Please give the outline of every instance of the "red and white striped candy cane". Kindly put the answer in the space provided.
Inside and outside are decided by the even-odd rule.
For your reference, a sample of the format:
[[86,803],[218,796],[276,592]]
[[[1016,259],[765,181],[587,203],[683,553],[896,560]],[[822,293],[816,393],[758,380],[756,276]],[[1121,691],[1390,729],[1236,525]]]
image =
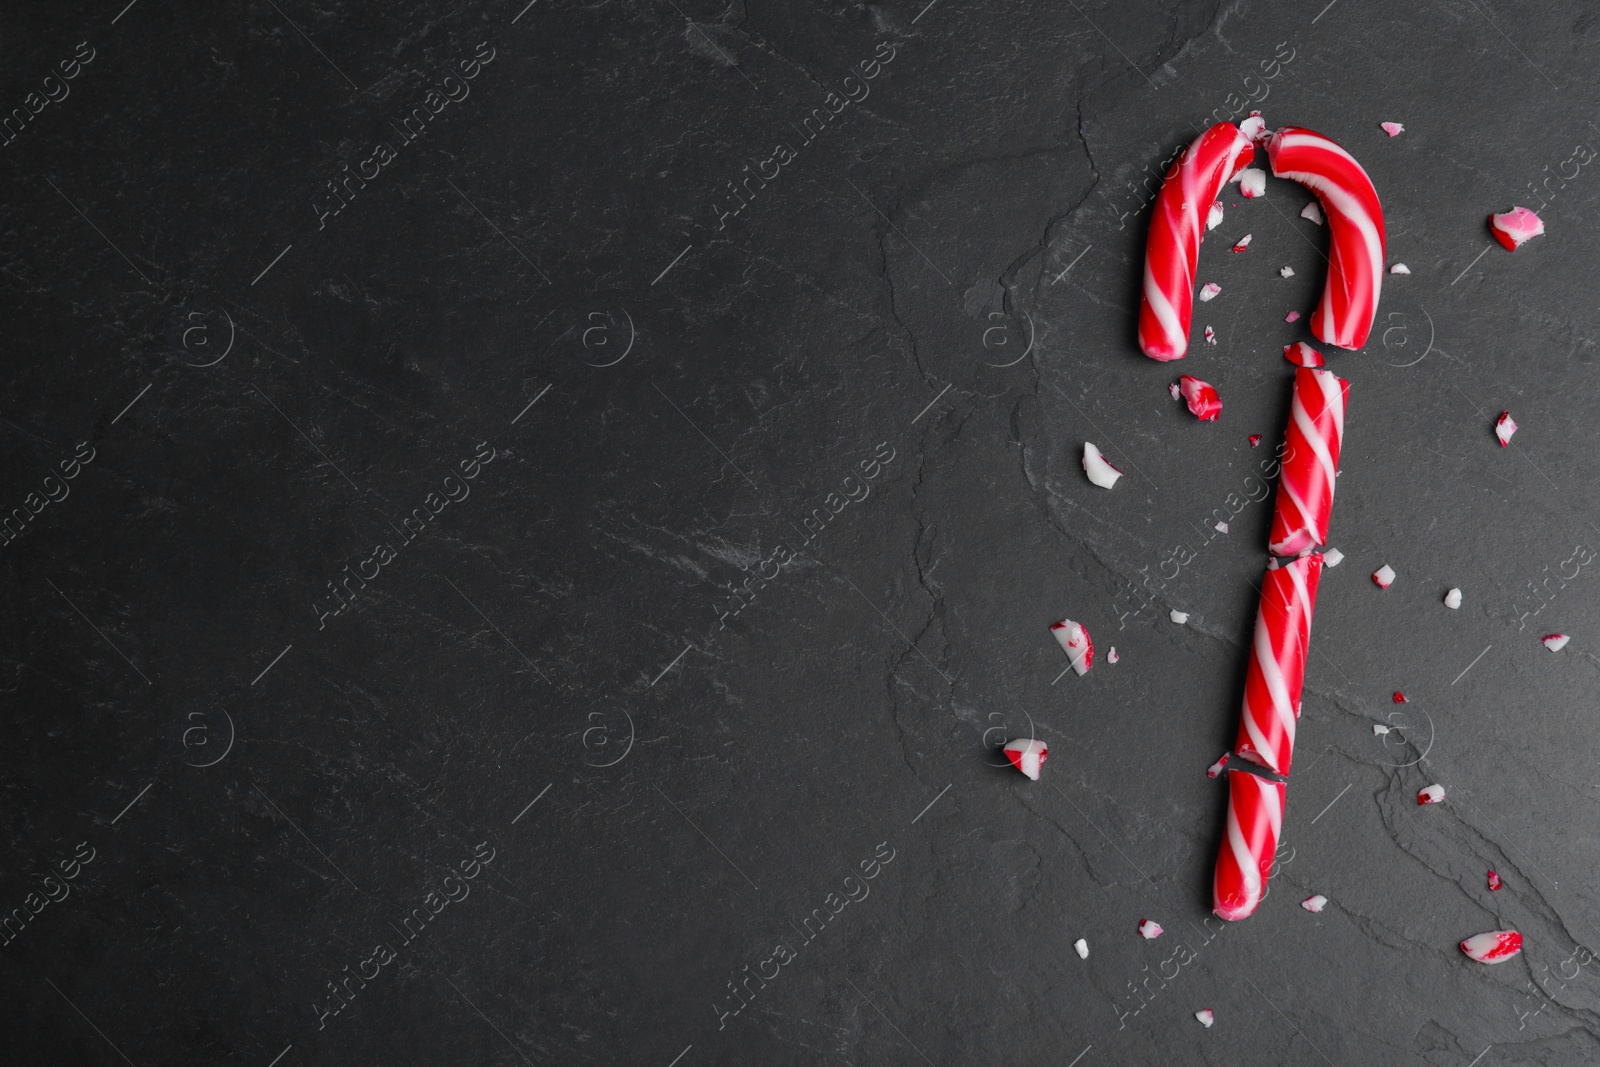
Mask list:
[[1381,288],[1385,250],[1385,229],[1381,204],[1368,174],[1350,154],[1330,138],[1303,128],[1285,127],[1275,132],[1265,145],[1274,175],[1304,184],[1315,193],[1322,206],[1330,228],[1329,271],[1320,303],[1309,321],[1313,334],[1325,343],[1348,349],[1360,349],[1366,342],[1376,315]]
[[1271,553],[1281,556],[1297,556],[1326,543],[1341,448],[1349,383],[1324,369],[1300,368],[1296,372],[1269,542]]
[[1140,348],[1151,359],[1169,361],[1185,357],[1193,308],[1195,272],[1206,216],[1224,184],[1254,159],[1254,143],[1235,126],[1224,121],[1205,131],[1182,153],[1167,172],[1156,202],[1149,230],[1138,329]]
[[1229,773],[1229,801],[1224,838],[1216,865],[1214,881],[1214,914],[1227,921],[1236,921],[1252,915],[1264,895],[1269,871],[1274,859],[1284,814],[1286,787],[1284,783],[1271,781],[1247,772],[1233,771]]
[[1310,554],[1280,566],[1270,566],[1264,577],[1246,679],[1240,726],[1235,749],[1238,755],[1282,775],[1289,775],[1297,721],[1300,714],[1302,686],[1311,624],[1323,562],[1320,554]]

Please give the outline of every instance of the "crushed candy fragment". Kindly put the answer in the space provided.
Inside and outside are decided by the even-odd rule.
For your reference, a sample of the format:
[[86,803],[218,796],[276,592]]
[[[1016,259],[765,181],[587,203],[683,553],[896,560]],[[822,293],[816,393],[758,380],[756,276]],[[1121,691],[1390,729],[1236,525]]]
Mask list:
[[1398,704],[1407,703],[1408,701],[1403,692],[1395,691],[1392,698],[1393,703]]
[[1213,202],[1209,209],[1206,223],[1208,231],[1213,230],[1223,222],[1224,210],[1224,206],[1220,200]]
[[1229,533],[1230,528],[1227,522],[1219,521],[1214,524],[1214,529],[1223,534]]
[[1264,196],[1266,185],[1266,172],[1258,168],[1247,168],[1240,172],[1239,181],[1241,195],[1248,199],[1258,198]]
[[1325,366],[1325,361],[1320,352],[1305,342],[1296,342],[1283,348],[1284,358],[1290,363],[1298,367],[1319,368]]
[[1312,201],[1303,208],[1300,215],[1316,224],[1321,225],[1326,221],[1318,202]]
[[1323,554],[1324,563],[1326,567],[1337,567],[1345,558],[1343,553],[1336,548],[1330,547],[1325,550]]
[[1225,752],[1217,761],[1208,768],[1207,773],[1208,778],[1215,779],[1220,775],[1230,758],[1230,753]]
[[1390,731],[1390,727],[1382,724],[1375,723],[1371,726],[1375,737],[1387,735]]
[[1321,894],[1314,894],[1301,902],[1301,907],[1305,910],[1312,913],[1319,913],[1325,908],[1328,902],[1327,898]]
[[1502,889],[1504,884],[1500,876],[1491,868],[1487,873],[1487,883],[1490,891],[1498,891]]
[[1216,334],[1211,326],[1207,325],[1204,329],[1204,338],[1207,344],[1217,345]]
[[1073,946],[1080,959],[1087,959],[1089,955],[1089,947],[1086,939],[1080,938],[1075,941]]
[[1169,385],[1169,391],[1173,400],[1177,400],[1181,399],[1181,392],[1177,383],[1175,382]]
[[1445,798],[1445,791],[1441,784],[1431,784],[1418,791],[1416,803],[1420,806],[1441,803]]
[[1258,447],[1263,436],[1259,434],[1252,434],[1248,437],[1249,441],[1250,447],[1254,448]]
[[1517,423],[1511,418],[1509,411],[1502,411],[1495,424],[1495,433],[1501,447],[1507,447],[1518,427]]
[[1116,663],[1121,659],[1114,645],[1109,650],[1107,657],[1107,662],[1111,664]]
[[1564,648],[1570,642],[1570,636],[1565,634],[1557,633],[1553,633],[1542,636],[1541,641],[1547,649],[1553,652],[1558,652]]
[[1249,246],[1253,238],[1253,234],[1246,234],[1237,242],[1232,247],[1232,251],[1236,254],[1244,252]]
[[1279,268],[1280,276],[1286,279],[1295,275],[1295,272],[1292,267],[1286,265]]
[[1545,228],[1543,221],[1536,213],[1524,207],[1516,206],[1509,212],[1493,214],[1489,217],[1493,236],[1506,249],[1514,251],[1529,239],[1544,234]]
[[1240,132],[1253,141],[1259,140],[1266,134],[1266,125],[1258,110],[1239,123]]
[[1376,585],[1383,589],[1388,589],[1396,577],[1396,573],[1390,565],[1385,564],[1372,574],[1372,579]]
[[1392,138],[1405,131],[1403,124],[1397,122],[1386,121],[1380,123],[1380,127]]
[[1210,1009],[1203,1009],[1195,1013],[1195,1017],[1204,1027],[1209,1028],[1214,1024],[1214,1012]]
[[1085,442],[1082,463],[1087,476],[1091,483],[1097,486],[1108,489],[1112,488],[1123,473],[1120,469],[1111,464],[1092,442]]
[[1009,742],[1003,747],[1003,752],[1014,767],[1033,781],[1039,781],[1042,765],[1048,757],[1048,748],[1045,742],[1037,739],[1017,739]]
[[1179,389],[1191,413],[1201,421],[1214,421],[1219,418],[1222,408],[1222,402],[1216,389],[1208,383],[1189,375],[1182,375],[1179,380]]
[[1515,930],[1483,932],[1460,942],[1460,948],[1467,956],[1477,962],[1490,965],[1504,962],[1520,953],[1522,946],[1522,936]]
[[1058,642],[1067,654],[1072,668],[1079,676],[1086,675],[1093,665],[1094,647],[1087,629],[1080,623],[1070,620],[1063,620],[1052,624],[1051,629]]
[[1164,930],[1160,924],[1148,919],[1141,919],[1138,929],[1140,934],[1144,939],[1151,940],[1161,936]]
[[1446,594],[1444,598],[1444,603],[1447,608],[1454,609],[1459,609],[1462,602],[1462,591],[1458,588],[1452,588]]
[[1172,622],[1181,625],[1186,624],[1188,620],[1188,613],[1174,609],[1169,612],[1169,617]]
[[1389,268],[1390,275],[1409,275],[1412,273],[1409,267],[1403,263],[1396,263]]
[[1198,298],[1201,302],[1208,302],[1216,297],[1221,291],[1221,287],[1215,283],[1208,282],[1201,288]]
[[1299,320],[1301,316],[1297,310],[1291,310],[1285,317],[1285,322],[1292,323]]

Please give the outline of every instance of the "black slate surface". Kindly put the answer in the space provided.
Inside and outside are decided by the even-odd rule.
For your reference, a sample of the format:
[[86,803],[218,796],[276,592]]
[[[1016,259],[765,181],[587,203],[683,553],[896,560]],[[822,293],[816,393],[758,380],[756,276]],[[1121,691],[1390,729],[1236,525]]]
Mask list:
[[[13,4],[2,16],[0,290],[8,339],[3,405],[6,729],[1,866],[5,1063],[30,1064],[1374,1064],[1588,1064],[1600,1061],[1595,551],[1597,19],[1584,3],[1460,2],[713,5],[633,2],[171,3]],[[1271,504],[1248,499],[1288,408],[1285,361],[1321,286],[1324,230],[1298,217],[1307,193],[1273,179],[1264,200],[1230,205],[1199,270],[1223,292],[1194,316],[1219,334],[1177,368],[1148,362],[1132,343],[1149,176],[1201,126],[1252,110],[1337,137],[1369,168],[1386,206],[1392,276],[1367,349],[1332,357],[1353,387],[1333,541],[1348,558],[1323,581],[1280,864],[1259,914],[1223,930],[1206,916],[1225,787],[1203,773],[1232,740]],[[1550,232],[1512,255],[1489,243],[1484,216],[1517,202],[1541,211]],[[1122,659],[1073,677],[1047,624],[1074,617]],[[1222,420],[1201,426],[1166,395],[1180,369],[1218,385]],[[1466,961],[1456,941],[1498,927],[1522,931],[1524,954],[1494,969]],[[1052,748],[1038,784],[1000,764],[997,744],[1033,732]],[[1085,439],[1128,470],[1109,494],[1082,476]],[[1502,408],[1523,426],[1509,449],[1491,434]],[[1400,578],[1384,593],[1366,575],[1387,562]],[[1415,806],[1428,782],[1447,787],[1445,805]]]

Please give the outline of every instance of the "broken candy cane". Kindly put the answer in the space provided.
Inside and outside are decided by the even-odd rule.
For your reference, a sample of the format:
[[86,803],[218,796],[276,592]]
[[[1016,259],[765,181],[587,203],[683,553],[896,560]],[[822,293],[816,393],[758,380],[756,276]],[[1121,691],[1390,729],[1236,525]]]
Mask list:
[[1340,455],[1349,383],[1326,370],[1303,367],[1296,371],[1281,471],[1269,541],[1271,553],[1294,557],[1326,543]]
[[1445,799],[1445,791],[1441,784],[1431,784],[1420,790],[1417,795],[1417,805],[1422,806],[1440,803]]
[[1570,642],[1570,636],[1565,634],[1557,633],[1553,633],[1542,636],[1541,641],[1547,649],[1553,652],[1558,652],[1564,648]]
[[1519,932],[1512,930],[1488,932],[1472,936],[1460,942],[1460,948],[1468,957],[1477,962],[1485,964],[1495,964],[1503,962],[1519,954],[1522,946],[1522,937]]
[[1150,358],[1166,362],[1186,355],[1192,311],[1195,273],[1201,241],[1201,211],[1209,213],[1223,185],[1255,157],[1251,140],[1230,123],[1218,123],[1200,135],[1172,164],[1157,195],[1147,243],[1137,335],[1141,349]]
[[1220,848],[1214,876],[1214,914],[1226,921],[1242,920],[1252,914],[1262,899],[1269,870],[1274,861],[1284,810],[1286,784],[1235,771],[1229,774],[1230,794],[1224,838]]
[[1164,933],[1164,929],[1160,924],[1148,919],[1142,919],[1138,928],[1140,935],[1147,940],[1156,938],[1160,936]]
[[1320,303],[1311,320],[1311,331],[1320,341],[1347,349],[1359,349],[1365,344],[1377,312],[1385,257],[1385,229],[1381,204],[1368,174],[1345,149],[1324,135],[1296,127],[1283,127],[1272,136],[1266,147],[1274,175],[1304,184],[1316,194],[1330,225],[1329,271]]
[[1509,411],[1502,411],[1495,424],[1495,433],[1501,447],[1507,447],[1519,426],[1511,417]]
[[1208,778],[1215,779],[1220,775],[1230,758],[1230,753],[1224,753],[1216,762],[1207,769],[1207,774]]
[[1085,675],[1093,666],[1094,647],[1088,631],[1082,624],[1069,620],[1063,620],[1052,624],[1051,629],[1058,642],[1067,654],[1072,668],[1079,676]]
[[1207,382],[1189,375],[1182,375],[1179,381],[1179,391],[1191,413],[1201,421],[1215,421],[1220,415],[1222,408],[1222,402],[1216,389]]
[[1239,756],[1286,777],[1289,773],[1301,698],[1310,631],[1322,566],[1322,556],[1312,553],[1281,566],[1270,565],[1264,576],[1246,676],[1244,696],[1235,750]]
[[1297,342],[1284,347],[1283,352],[1285,359],[1294,366],[1305,368],[1322,368],[1326,363],[1321,353],[1304,342]]
[[1490,215],[1490,223],[1493,236],[1506,249],[1514,251],[1529,239],[1544,234],[1545,228],[1542,219],[1530,209],[1516,206],[1509,212]]
[[1503,888],[1503,881],[1496,871],[1490,869],[1487,873],[1487,884],[1490,891],[1498,891]]
[[1018,739],[1008,742],[1003,748],[1004,753],[1013,766],[1033,781],[1039,781],[1042,764],[1048,757],[1048,747],[1044,742],[1037,739]]

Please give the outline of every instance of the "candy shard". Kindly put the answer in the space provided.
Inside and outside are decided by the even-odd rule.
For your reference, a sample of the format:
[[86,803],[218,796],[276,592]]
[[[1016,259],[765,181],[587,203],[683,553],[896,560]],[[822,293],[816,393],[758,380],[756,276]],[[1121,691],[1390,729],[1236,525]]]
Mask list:
[[1445,791],[1441,784],[1431,784],[1418,791],[1417,802],[1419,806],[1441,803],[1445,798]]
[[1107,657],[1107,662],[1111,664],[1117,663],[1120,659],[1120,657],[1115,647],[1113,645],[1109,650]]
[[1412,273],[1409,267],[1403,263],[1396,263],[1389,268],[1390,275],[1409,275]]
[[1195,1013],[1195,1017],[1204,1027],[1209,1028],[1214,1024],[1214,1012],[1210,1009],[1203,1009]]
[[1017,739],[1007,743],[1002,750],[1012,765],[1033,781],[1039,781],[1042,765],[1048,757],[1048,748],[1045,742],[1037,739]]
[[1297,342],[1284,347],[1283,353],[1286,360],[1297,367],[1318,368],[1325,366],[1324,357],[1315,349],[1305,342]]
[[1052,624],[1051,629],[1057,640],[1068,656],[1071,667],[1080,676],[1086,675],[1092,667],[1094,656],[1094,647],[1088,631],[1082,624],[1069,620],[1063,620]]
[[1222,408],[1222,402],[1216,389],[1208,383],[1189,375],[1182,375],[1179,381],[1179,390],[1186,402],[1189,410],[1201,421],[1215,421],[1220,415]]
[[1520,953],[1522,945],[1522,936],[1515,930],[1502,930],[1478,934],[1460,942],[1460,948],[1470,959],[1483,964],[1497,964],[1505,961]]
[[1294,276],[1295,272],[1292,267],[1286,265],[1279,268],[1280,277],[1287,278]]
[[1444,597],[1444,603],[1447,608],[1454,609],[1459,609],[1462,602],[1462,591],[1458,588],[1451,588]]
[[1266,171],[1256,168],[1247,168],[1240,173],[1240,189],[1241,195],[1248,199],[1258,198],[1264,196],[1266,185]]
[[1265,120],[1261,117],[1259,112],[1252,112],[1250,116],[1239,123],[1239,128],[1242,133],[1253,141],[1261,140],[1266,132]]
[[1392,138],[1404,132],[1404,126],[1400,123],[1390,121],[1380,122],[1380,127]]
[[1246,234],[1237,242],[1233,245],[1232,250],[1235,254],[1241,253],[1247,249],[1253,239],[1253,234]]
[[1142,919],[1138,928],[1140,935],[1147,940],[1151,940],[1161,936],[1164,931],[1163,927],[1159,924],[1149,919]]
[[1302,908],[1311,913],[1319,913],[1325,908],[1328,902],[1327,898],[1321,894],[1314,894],[1301,902]]
[[1512,437],[1518,428],[1517,424],[1511,417],[1509,411],[1502,411],[1495,424],[1495,433],[1501,447],[1506,447],[1510,442]]
[[1491,869],[1487,873],[1487,883],[1490,891],[1498,891],[1503,888],[1504,882],[1495,870]]
[[1542,636],[1541,641],[1547,649],[1553,652],[1558,652],[1564,648],[1570,642],[1570,636],[1565,634],[1557,633],[1553,633]]
[[1403,692],[1395,691],[1392,698],[1393,703],[1398,704],[1407,703],[1408,701]]
[[1249,437],[1250,448],[1254,448],[1258,447],[1263,436],[1259,434],[1251,434]]
[[1528,240],[1545,232],[1544,223],[1537,214],[1530,210],[1516,205],[1511,211],[1490,215],[1490,221],[1493,237],[1506,248],[1513,251]]
[[1075,941],[1073,946],[1080,959],[1087,959],[1089,955],[1089,947],[1086,939],[1080,938]]
[[1325,566],[1330,567],[1336,567],[1345,559],[1344,554],[1336,548],[1329,548],[1324,551],[1323,556]]
[[1396,577],[1396,573],[1391,566],[1385,564],[1372,574],[1372,579],[1379,588],[1386,589],[1390,587]]
[[1382,724],[1374,723],[1372,726],[1374,736],[1382,736],[1387,735],[1390,731],[1390,727]]
[[1207,773],[1208,778],[1215,779],[1220,775],[1230,758],[1230,754],[1225,752],[1217,761],[1208,768]]
[[1224,210],[1224,204],[1219,200],[1213,202],[1209,209],[1206,224],[1208,231],[1213,230],[1223,222]]
[[1181,392],[1177,383],[1175,382],[1169,384],[1169,391],[1173,400],[1177,400],[1181,399]]
[[1213,345],[1217,345],[1216,334],[1214,330],[1211,326],[1207,325],[1204,330],[1204,338],[1207,344]]
[[1324,224],[1325,219],[1320,206],[1318,202],[1312,201],[1303,208],[1300,215],[1316,224],[1320,225]]
[[1215,283],[1208,282],[1202,286],[1198,297],[1201,302],[1208,302],[1216,297],[1221,292],[1221,287]]
[[1169,617],[1172,622],[1181,625],[1186,624],[1189,618],[1188,613],[1174,609],[1169,612]]
[[1297,310],[1291,310],[1285,317],[1285,322],[1292,323],[1298,321],[1301,316]]
[[1085,441],[1082,464],[1088,478],[1094,485],[1109,489],[1114,486],[1123,473],[1120,469],[1111,464],[1093,443]]
[[1214,524],[1214,528],[1219,532],[1223,534],[1228,534],[1230,529],[1228,522],[1219,521]]

